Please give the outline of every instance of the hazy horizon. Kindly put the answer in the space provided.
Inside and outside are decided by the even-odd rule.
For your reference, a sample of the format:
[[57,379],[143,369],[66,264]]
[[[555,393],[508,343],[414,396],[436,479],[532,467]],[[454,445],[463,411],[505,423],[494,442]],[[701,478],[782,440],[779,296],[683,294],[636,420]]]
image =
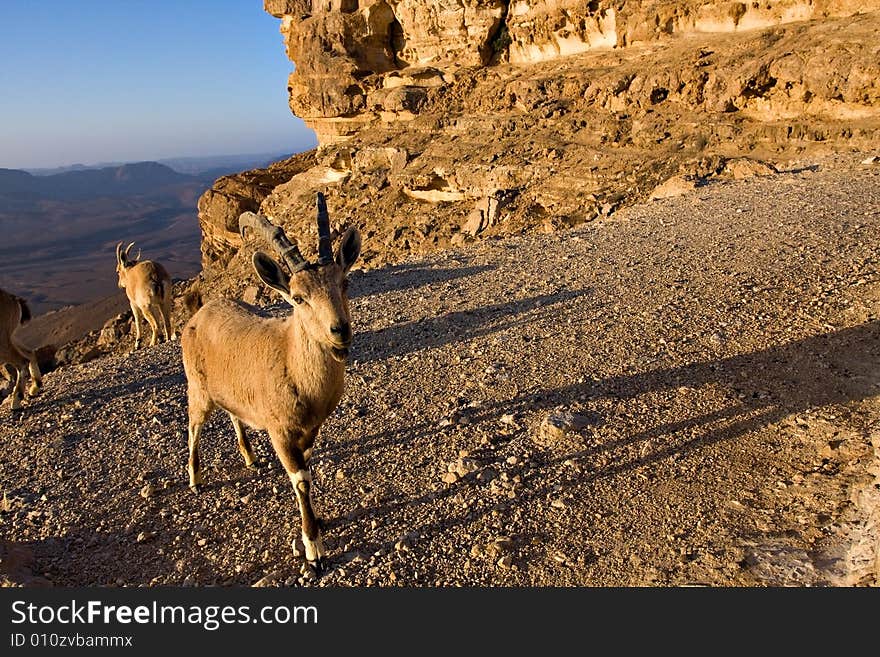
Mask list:
[[163,164],[171,169],[175,168],[168,162],[195,160],[230,160],[266,157],[280,157],[288,154],[296,154],[312,148],[312,146],[308,146],[303,149],[281,149],[276,151],[231,153],[215,153],[203,155],[188,155],[184,154],[161,158],[85,162],[79,161],[50,166],[32,167],[0,167],[0,169],[14,169],[28,172],[33,171],[41,171],[82,167],[89,169],[94,169],[152,162]]
[[78,3],[50,0],[35,4],[19,0],[6,0],[0,27],[0,85],[10,91],[0,106],[0,168],[40,169],[187,158],[214,157],[306,151],[316,145],[315,133],[289,111],[285,80],[294,67],[285,55],[279,20],[264,12],[261,0],[196,0],[186,2],[132,0],[123,4],[97,0]]

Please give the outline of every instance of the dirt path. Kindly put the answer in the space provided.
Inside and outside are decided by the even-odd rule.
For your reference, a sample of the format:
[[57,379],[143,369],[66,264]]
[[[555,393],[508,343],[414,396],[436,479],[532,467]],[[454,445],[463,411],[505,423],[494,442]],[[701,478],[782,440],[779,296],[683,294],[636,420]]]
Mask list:
[[[711,184],[690,194],[633,208],[565,233],[487,241],[475,247],[352,276],[355,343],[346,396],[320,435],[314,462],[316,504],[326,517],[326,541],[334,567],[316,585],[714,585],[844,585],[876,583],[877,493],[870,472],[880,445],[880,274],[878,270],[880,168],[857,165],[857,160],[745,181]],[[186,489],[185,388],[177,342],[49,373],[44,395],[28,404],[23,418],[13,421],[6,403],[0,411],[0,484],[8,499],[0,520],[2,537],[33,549],[35,572],[58,584],[308,584],[289,548],[299,524],[294,497],[264,434],[253,440],[264,466],[256,473],[244,468],[227,421],[215,415],[201,443],[207,490],[197,497]],[[549,416],[560,426],[540,428]]]

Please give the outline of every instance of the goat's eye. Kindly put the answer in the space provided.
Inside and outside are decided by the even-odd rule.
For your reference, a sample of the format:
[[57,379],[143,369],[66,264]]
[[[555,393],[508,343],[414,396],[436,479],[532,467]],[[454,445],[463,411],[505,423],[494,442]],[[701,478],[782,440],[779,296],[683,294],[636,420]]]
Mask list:
[[347,292],[349,287],[349,283],[348,279],[344,279],[341,284],[341,289],[343,292]]
[[295,295],[294,297],[293,295],[293,300],[297,305],[302,304],[304,300],[303,297],[299,296],[300,295]]

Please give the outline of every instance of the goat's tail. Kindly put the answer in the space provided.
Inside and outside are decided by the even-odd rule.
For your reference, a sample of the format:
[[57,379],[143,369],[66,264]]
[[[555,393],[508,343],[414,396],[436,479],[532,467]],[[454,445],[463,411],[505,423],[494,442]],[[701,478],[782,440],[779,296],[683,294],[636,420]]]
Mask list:
[[19,297],[15,297],[15,298],[19,305],[20,309],[20,324],[23,325],[30,321],[32,318],[32,314],[30,309],[25,299]]
[[203,298],[201,292],[197,283],[196,283],[184,294],[183,301],[188,314],[190,317],[196,313],[203,305]]

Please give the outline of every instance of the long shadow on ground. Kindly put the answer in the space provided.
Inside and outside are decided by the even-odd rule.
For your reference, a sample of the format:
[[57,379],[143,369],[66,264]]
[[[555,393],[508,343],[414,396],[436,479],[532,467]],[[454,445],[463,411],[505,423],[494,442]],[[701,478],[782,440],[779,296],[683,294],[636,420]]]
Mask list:
[[[555,465],[564,460],[591,462],[601,453],[607,454],[606,465],[585,474],[570,471],[550,486],[523,468],[519,473],[527,483],[516,501],[517,506],[544,500],[550,495],[660,461],[678,458],[716,443],[731,441],[807,409],[861,401],[880,395],[880,320],[732,357],[592,381],[530,393],[479,408],[468,417],[471,424],[496,423],[502,414],[523,414],[552,408],[587,395],[629,400],[650,392],[685,386],[693,388],[714,384],[748,388],[751,381],[760,381],[761,391],[755,391],[719,410],[644,429],[581,450],[543,458],[543,465]],[[379,451],[387,444],[409,444],[437,433],[436,422],[424,421],[395,432],[380,431],[347,443],[334,443],[330,449],[344,451],[348,449]],[[442,490],[411,496],[403,496],[365,510],[360,517],[382,519],[406,507],[451,497],[469,483],[463,480]],[[464,515],[412,529],[425,537],[478,521],[496,507],[491,499],[481,508],[470,508]],[[393,540],[361,547],[366,552],[392,548]],[[327,519],[328,528],[346,522],[343,518]]]

